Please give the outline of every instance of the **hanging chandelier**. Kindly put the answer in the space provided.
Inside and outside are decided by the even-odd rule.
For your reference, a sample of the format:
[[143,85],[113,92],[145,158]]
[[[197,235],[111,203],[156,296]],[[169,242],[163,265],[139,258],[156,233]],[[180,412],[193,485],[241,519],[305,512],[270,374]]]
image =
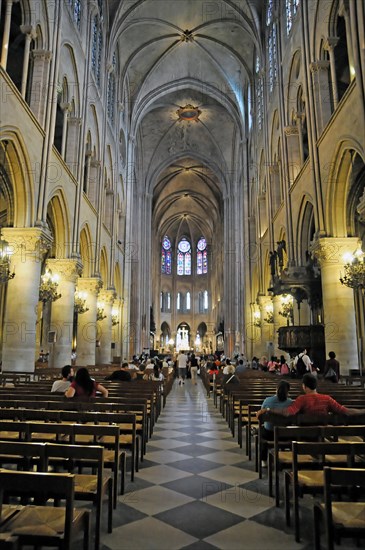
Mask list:
[[361,290],[363,293],[365,289],[365,255],[360,246],[353,254],[347,254],[343,257],[346,262],[344,268],[345,272],[343,278],[341,275],[340,279],[340,283],[355,290]]

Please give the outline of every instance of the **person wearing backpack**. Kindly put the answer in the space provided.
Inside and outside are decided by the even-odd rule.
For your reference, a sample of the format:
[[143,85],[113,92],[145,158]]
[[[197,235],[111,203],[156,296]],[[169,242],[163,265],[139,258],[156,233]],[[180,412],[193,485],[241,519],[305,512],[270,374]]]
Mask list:
[[313,364],[308,355],[306,349],[304,349],[303,352],[298,354],[295,359],[295,366],[297,373],[298,377],[301,378],[307,373],[311,373],[312,371],[312,364]]

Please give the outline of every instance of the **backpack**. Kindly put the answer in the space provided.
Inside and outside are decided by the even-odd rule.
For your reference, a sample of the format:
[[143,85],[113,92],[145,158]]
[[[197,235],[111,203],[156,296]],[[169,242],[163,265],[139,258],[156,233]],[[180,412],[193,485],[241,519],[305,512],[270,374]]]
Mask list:
[[296,368],[298,376],[298,377],[302,377],[307,371],[307,369],[302,356],[298,357],[298,359],[296,363]]

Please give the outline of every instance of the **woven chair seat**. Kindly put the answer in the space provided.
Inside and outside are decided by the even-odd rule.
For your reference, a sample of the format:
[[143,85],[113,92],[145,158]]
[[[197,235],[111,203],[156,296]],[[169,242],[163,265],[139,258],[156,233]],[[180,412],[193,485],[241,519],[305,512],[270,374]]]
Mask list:
[[299,485],[304,485],[308,487],[322,487],[324,483],[323,471],[313,470],[300,470],[298,473],[298,481]]
[[[292,451],[279,451],[278,456],[280,462],[284,463],[291,464],[293,459],[293,455]],[[314,457],[311,455],[304,455],[304,454],[298,456],[298,462],[301,463],[311,463],[315,461]]]
[[[3,532],[10,532],[14,535],[55,536],[62,536],[64,532],[65,518],[65,509],[61,508],[34,506],[28,506],[23,509],[7,522]],[[74,509],[74,514],[73,521],[76,521],[84,513],[84,509]]]
[[[332,511],[333,523],[340,527],[365,529],[365,503],[359,502],[332,502]],[[324,513],[325,510],[325,506],[322,502],[320,506]]]

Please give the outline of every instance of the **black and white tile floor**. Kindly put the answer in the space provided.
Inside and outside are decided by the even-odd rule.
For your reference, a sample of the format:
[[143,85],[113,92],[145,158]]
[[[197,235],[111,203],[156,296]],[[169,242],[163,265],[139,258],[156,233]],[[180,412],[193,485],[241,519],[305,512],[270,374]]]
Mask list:
[[[148,445],[146,458],[134,482],[127,485],[126,494],[119,497],[118,507],[114,514],[114,533],[102,535],[102,550],[211,550],[215,549],[230,550],[308,550],[313,548],[312,536],[311,501],[302,507],[303,543],[295,543],[292,531],[286,527],[283,508],[276,508],[273,500],[268,496],[267,479],[259,480],[252,462],[248,462],[243,450],[238,447],[220,414],[206,394],[200,380],[197,386],[192,386],[189,379],[184,386],[179,386],[176,380]],[[355,546],[344,541],[340,548],[344,550]]]

